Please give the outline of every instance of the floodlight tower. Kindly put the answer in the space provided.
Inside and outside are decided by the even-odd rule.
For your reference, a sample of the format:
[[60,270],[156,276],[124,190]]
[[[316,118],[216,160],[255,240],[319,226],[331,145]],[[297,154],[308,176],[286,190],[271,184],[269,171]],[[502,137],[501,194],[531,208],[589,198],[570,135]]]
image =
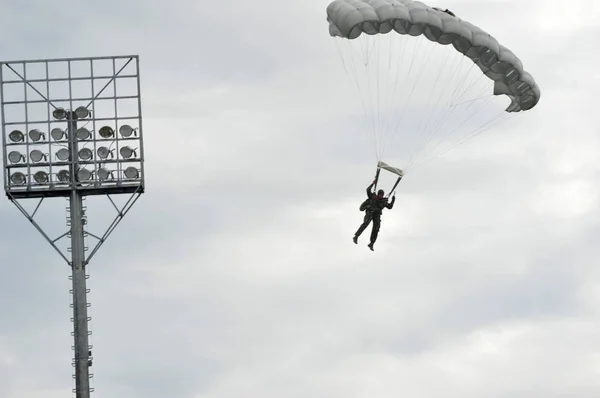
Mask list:
[[[134,56],[121,56],[0,62],[0,97],[2,116],[2,138],[4,165],[4,188],[7,196],[70,266],[72,278],[74,355],[73,359],[75,386],[73,390],[77,398],[89,398],[92,357],[88,326],[87,277],[86,268],[90,260],[144,191],[144,165],[139,68],[139,57]],[[68,200],[67,231],[53,240],[34,218],[44,199],[63,197]],[[87,230],[87,218],[83,201],[89,195],[106,195],[117,211],[115,218],[102,235],[96,235]],[[56,243],[65,237],[70,239],[71,259]],[[117,206],[111,196],[129,193],[129,200],[121,207]],[[39,200],[31,215],[20,202],[33,199]],[[94,249],[88,255],[85,241],[88,236],[97,239]]]

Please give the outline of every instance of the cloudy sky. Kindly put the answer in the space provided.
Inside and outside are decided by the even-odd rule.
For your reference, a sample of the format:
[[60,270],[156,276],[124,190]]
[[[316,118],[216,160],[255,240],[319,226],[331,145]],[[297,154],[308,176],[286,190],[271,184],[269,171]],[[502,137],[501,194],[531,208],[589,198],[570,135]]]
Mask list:
[[[330,37],[324,12],[329,1],[264,2],[144,1],[62,2],[7,0],[0,4],[0,52],[2,60],[139,54],[141,63],[147,191],[89,266],[95,397],[241,398],[347,398],[412,396],[417,398],[594,397],[600,396],[600,187],[600,145],[595,94],[600,88],[596,59],[600,44],[600,4],[596,1],[451,0],[436,4],[487,30],[519,56],[542,90],[541,102],[533,111],[518,115],[408,174],[399,186],[395,208],[385,212],[375,253],[366,248],[368,230],[356,246],[350,241],[363,216],[357,209],[374,174],[376,158],[369,133],[359,123],[362,109]],[[71,322],[69,268],[7,199],[0,201],[0,398],[57,398],[71,395]],[[113,213],[107,200],[89,200],[90,230],[100,231]],[[44,204],[42,220],[50,230],[64,231],[65,201]],[[402,151],[402,137],[389,152],[390,162]]]

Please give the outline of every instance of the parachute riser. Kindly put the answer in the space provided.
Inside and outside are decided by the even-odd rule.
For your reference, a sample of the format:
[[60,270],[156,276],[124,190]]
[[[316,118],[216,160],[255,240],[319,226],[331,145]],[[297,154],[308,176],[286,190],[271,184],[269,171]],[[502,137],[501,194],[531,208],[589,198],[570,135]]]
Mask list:
[[[389,192],[385,197],[388,198],[391,196],[397,187],[400,181],[402,180],[403,176],[399,176],[396,181],[392,188]],[[378,166],[377,169],[375,179],[374,191],[373,192],[377,193],[377,187],[379,175],[380,175],[381,167]]]
[[375,179],[374,191],[372,192],[377,192],[377,186],[380,173],[381,169],[380,167],[377,167]]
[[388,198],[392,195],[402,178],[402,176],[399,176],[395,183],[393,187],[386,197]]

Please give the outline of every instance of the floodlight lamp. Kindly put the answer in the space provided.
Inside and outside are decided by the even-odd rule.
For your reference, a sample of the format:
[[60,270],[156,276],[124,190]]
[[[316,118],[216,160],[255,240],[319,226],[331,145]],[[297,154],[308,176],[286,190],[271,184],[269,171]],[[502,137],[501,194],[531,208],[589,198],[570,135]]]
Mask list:
[[39,184],[44,184],[48,182],[48,174],[44,171],[39,171],[34,174],[34,180]]
[[64,161],[68,161],[69,159],[69,154],[70,156],[69,150],[65,148],[61,148],[61,149],[57,151],[56,156],[59,160]]
[[25,175],[23,173],[19,172],[16,172],[11,175],[10,179],[14,186],[15,185],[22,185],[25,183],[26,179]]
[[11,163],[18,163],[25,160],[25,156],[20,153],[21,152],[16,151],[12,151],[8,154],[8,158]]
[[110,156],[112,159],[113,155],[113,151],[109,150],[107,147],[103,146],[99,148],[98,147],[97,153],[99,157],[99,158],[104,159],[108,158]]
[[67,116],[67,111],[63,108],[59,107],[54,110],[53,113],[54,118],[60,120],[65,119]]
[[84,127],[80,127],[76,132],[76,135],[79,140],[86,140],[90,138],[91,134],[89,130]]
[[78,180],[81,181],[87,181],[91,179],[92,175],[90,171],[86,169],[79,169],[77,173]]
[[57,178],[62,182],[69,182],[70,180],[70,175],[68,170],[60,170],[57,174]]
[[137,156],[136,151],[132,149],[128,146],[124,146],[126,147],[122,147],[119,152],[123,158],[128,159],[132,157],[132,156],[136,157]]
[[12,142],[16,143],[23,142],[24,140],[24,134],[19,130],[14,130],[9,134],[9,138]]
[[132,179],[136,179],[139,177],[139,173],[137,169],[134,167],[129,167],[125,169],[124,173],[126,177]]
[[53,128],[51,132],[51,136],[54,140],[58,141],[63,139],[65,136],[65,132],[63,129],[59,128]]
[[90,113],[88,109],[84,106],[79,106],[75,111],[75,115],[76,115],[78,119],[83,119],[88,117]]
[[126,138],[130,137],[135,130],[129,125],[122,125],[119,129],[119,131],[122,137]]
[[106,139],[110,138],[114,136],[114,130],[109,126],[104,126],[99,129],[99,133],[101,137]]
[[84,148],[79,151],[79,158],[86,161],[92,159],[93,156],[93,152],[88,148]]
[[99,168],[97,171],[97,175],[99,180],[102,181],[108,180],[109,178],[112,179],[113,177],[112,171],[108,171],[107,169],[103,168]]
[[32,129],[29,133],[29,137],[33,142],[37,142],[44,138],[45,138],[45,134],[40,131],[41,130],[36,129]]
[[30,152],[30,158],[34,163],[38,163],[39,162],[43,159],[46,159],[46,155],[44,154],[39,150],[34,150]]

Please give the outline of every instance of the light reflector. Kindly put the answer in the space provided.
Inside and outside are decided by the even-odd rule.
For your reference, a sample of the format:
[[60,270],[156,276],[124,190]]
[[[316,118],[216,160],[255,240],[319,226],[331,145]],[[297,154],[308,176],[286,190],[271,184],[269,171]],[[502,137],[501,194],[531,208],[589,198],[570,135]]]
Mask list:
[[44,171],[39,171],[34,174],[34,180],[39,184],[44,184],[48,182],[48,174]]
[[17,151],[12,151],[8,154],[8,158],[11,163],[19,163],[20,161],[24,161],[25,159],[24,155]]
[[79,106],[75,111],[75,115],[76,115],[78,119],[83,119],[88,117],[90,113],[88,109],[84,106]]
[[56,108],[53,112],[53,117],[59,120],[65,119],[67,117],[67,113],[64,108],[58,107],[60,108]]
[[76,132],[76,135],[79,140],[86,140],[90,138],[91,134],[89,130],[84,127],[80,127]]
[[37,142],[44,138],[45,136],[40,130],[36,129],[32,129],[29,133],[29,137],[33,142]]
[[61,149],[57,151],[56,156],[59,160],[64,161],[68,161],[69,157],[69,150],[65,148],[61,148]]
[[77,173],[78,180],[81,181],[88,181],[91,179],[91,175],[92,176],[90,171],[86,169],[79,169]]
[[84,148],[79,151],[79,158],[86,161],[92,159],[93,153],[89,148]]
[[112,158],[112,150],[111,152],[108,148],[103,146],[103,147],[98,148],[97,152],[98,156],[102,159],[105,159],[109,157],[109,154]]
[[9,138],[12,142],[16,143],[23,142],[24,140],[24,134],[19,130],[14,130],[9,134]]
[[69,182],[70,180],[70,174],[68,170],[60,170],[57,174],[57,178],[62,182]]
[[65,131],[60,128],[53,128],[51,132],[51,136],[54,140],[58,141],[63,139],[65,136]]
[[135,151],[129,147],[127,146],[120,148],[120,153],[123,158],[128,159],[135,155]]
[[100,181],[104,181],[109,179],[110,177],[112,180],[112,172],[109,171],[103,168],[99,168],[97,172],[98,178]]
[[126,138],[131,136],[134,130],[131,126],[126,124],[127,125],[122,125],[119,129],[121,136]]
[[131,167],[126,168],[124,172],[124,173],[126,177],[131,179],[135,179],[139,177],[139,173],[137,169],[135,167],[129,166]]
[[106,139],[110,138],[114,136],[114,130],[109,126],[104,126],[100,128],[99,133],[101,137]]
[[30,152],[30,158],[34,163],[38,163],[39,162],[46,157],[40,150],[34,150]]
[[22,185],[25,183],[26,179],[25,175],[21,172],[16,172],[11,175],[10,179],[14,186],[15,185]]

